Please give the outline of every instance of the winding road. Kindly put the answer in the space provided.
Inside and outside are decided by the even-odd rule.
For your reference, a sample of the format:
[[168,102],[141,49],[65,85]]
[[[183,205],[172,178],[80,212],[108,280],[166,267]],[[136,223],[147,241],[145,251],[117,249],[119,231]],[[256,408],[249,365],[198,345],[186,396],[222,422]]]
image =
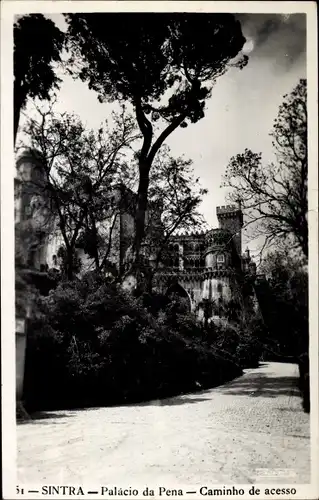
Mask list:
[[278,363],[262,363],[258,369],[246,370],[244,375],[223,386],[197,393],[139,404],[118,407],[49,412],[38,415],[33,421],[18,425],[18,479],[21,483],[46,484],[121,484],[143,485],[158,484],[253,483],[275,483],[304,484],[310,482],[310,429],[309,416],[303,412],[299,392],[297,388],[298,370],[297,365]]

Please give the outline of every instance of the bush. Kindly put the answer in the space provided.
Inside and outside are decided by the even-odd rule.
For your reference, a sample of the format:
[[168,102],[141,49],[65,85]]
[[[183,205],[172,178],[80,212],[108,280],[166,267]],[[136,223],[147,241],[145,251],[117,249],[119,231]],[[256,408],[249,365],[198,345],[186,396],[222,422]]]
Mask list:
[[309,365],[309,357],[308,352],[302,354],[299,358],[298,362],[300,378],[299,379],[300,390],[302,395],[303,403],[303,408],[305,412],[310,413],[310,388]]
[[27,347],[25,387],[26,407],[31,410],[107,405],[168,396],[219,385],[241,374],[241,369],[234,359],[225,357],[205,337],[206,333],[200,328],[192,314],[186,312],[179,300],[156,295],[145,295],[134,297],[115,285],[108,284],[100,277],[88,275],[81,280],[60,283],[48,296],[40,298],[38,307],[41,314],[33,321]]
[[214,346],[224,357],[236,363],[242,368],[250,368],[257,367],[262,356],[264,344],[263,345],[265,332],[260,319],[257,315],[253,315],[248,319],[237,322],[230,322],[226,320],[221,323],[215,324],[210,324],[205,330],[205,336],[210,345]]

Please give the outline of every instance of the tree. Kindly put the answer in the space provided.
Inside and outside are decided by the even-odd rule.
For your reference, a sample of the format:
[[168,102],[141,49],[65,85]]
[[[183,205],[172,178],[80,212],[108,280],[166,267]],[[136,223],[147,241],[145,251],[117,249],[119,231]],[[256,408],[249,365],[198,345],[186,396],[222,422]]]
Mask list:
[[19,124],[20,112],[25,106],[28,98],[38,98],[44,100],[50,98],[50,90],[59,87],[60,80],[57,76],[53,67],[53,64],[60,61],[60,56],[64,40],[64,35],[55,25],[51,20],[46,18],[41,14],[31,14],[19,18],[14,25],[14,139],[16,139]]
[[247,223],[255,225],[253,236],[265,236],[265,245],[284,243],[288,243],[291,248],[300,248],[305,256],[308,257],[308,230],[307,213],[308,207],[307,194],[308,168],[307,149],[307,93],[305,80],[301,80],[290,94],[285,96],[281,106],[271,134],[276,156],[276,163],[263,164],[261,153],[257,154],[247,149],[243,153],[232,157],[227,167],[224,186],[232,188],[232,192],[230,196],[231,200],[241,200],[247,219]]
[[[275,251],[268,254],[261,264],[261,270],[265,275],[266,279],[263,285],[264,290],[262,295],[263,301],[263,312],[264,320],[268,328],[269,335],[267,340],[268,350],[273,354],[286,357],[291,356],[294,361],[298,362],[300,375],[299,384],[303,400],[303,407],[306,412],[310,412],[309,349],[308,273],[303,261],[291,255],[290,251],[286,248],[286,252]],[[261,284],[255,289],[260,297],[260,289]]]
[[54,219],[43,229],[48,233],[57,233],[61,235],[64,247],[60,252],[68,278],[72,279],[75,265],[79,266],[76,260],[76,248],[80,238],[85,239],[85,245],[90,247],[87,252],[93,259],[97,270],[101,271],[101,265],[106,263],[106,256],[103,252],[109,252],[109,245],[99,247],[98,240],[103,234],[103,227],[98,227],[101,222],[107,223],[114,215],[116,207],[113,203],[111,194],[114,187],[125,173],[126,164],[123,160],[123,151],[128,149],[137,136],[133,121],[126,113],[124,107],[119,115],[113,114],[113,130],[108,128],[107,123],[96,132],[91,130],[87,131],[78,117],[66,113],[54,114],[51,105],[48,110],[37,109],[39,119],[29,118],[25,127],[25,132],[32,150],[36,152],[43,170],[44,181],[33,187]]
[[291,256],[289,250],[283,251],[276,250],[269,253],[263,260],[260,267],[260,271],[264,274],[267,280],[269,305],[267,309],[268,313],[265,320],[269,326],[272,339],[278,343],[279,349],[283,354],[288,354],[297,356],[308,351],[309,336],[308,331],[308,275],[306,267],[301,260],[295,257]]
[[[155,156],[169,135],[180,126],[185,127],[189,123],[195,123],[204,117],[204,108],[216,79],[221,76],[231,67],[243,67],[247,62],[247,56],[235,60],[245,43],[240,24],[232,14],[161,14],[143,13],[99,14],[67,14],[69,46],[72,54],[70,61],[73,66],[73,73],[77,75],[98,93],[100,101],[129,101],[133,107],[136,120],[142,135],[142,143],[138,153],[139,182],[135,218],[135,262],[138,263],[142,242],[145,235],[145,215],[147,207],[150,172]],[[160,132],[156,135],[156,124],[161,122],[165,124]]]
[[146,223],[146,232],[145,245],[153,255],[152,270],[149,277],[150,281],[149,286],[161,262],[165,263],[170,255],[169,245],[176,231],[187,231],[191,227],[193,231],[202,229],[205,222],[203,217],[198,210],[200,204],[204,195],[207,194],[207,190],[201,187],[199,178],[194,177],[191,160],[187,160],[181,157],[173,158],[171,155],[168,147],[163,147],[154,162],[152,175],[149,188],[149,207],[155,206],[161,213],[161,225],[149,228]]

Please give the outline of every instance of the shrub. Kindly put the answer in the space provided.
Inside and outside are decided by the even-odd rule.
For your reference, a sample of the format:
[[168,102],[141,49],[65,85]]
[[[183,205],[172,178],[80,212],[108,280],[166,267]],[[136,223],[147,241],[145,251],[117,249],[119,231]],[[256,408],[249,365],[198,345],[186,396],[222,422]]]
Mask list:
[[205,333],[198,325],[191,313],[186,313],[182,303],[175,298],[171,300],[162,296],[149,294],[135,297],[113,284],[107,284],[102,278],[91,274],[73,282],[62,282],[46,297],[41,297],[39,306],[40,316],[33,322],[27,348],[25,390],[26,405],[29,410],[68,407],[98,406],[167,396],[218,385],[241,374],[241,368],[234,360],[223,357],[214,346],[205,340]]
[[310,413],[310,387],[309,364],[309,357],[308,352],[301,354],[298,360],[299,372],[300,377],[299,380],[299,384],[303,402],[303,408],[305,412]]
[[217,351],[227,359],[231,360],[236,363],[242,368],[250,368],[257,367],[262,356],[265,331],[258,315],[254,315],[246,319],[242,318],[240,322],[230,322],[226,320],[217,324],[212,323],[205,328],[205,336],[210,345],[214,346]]

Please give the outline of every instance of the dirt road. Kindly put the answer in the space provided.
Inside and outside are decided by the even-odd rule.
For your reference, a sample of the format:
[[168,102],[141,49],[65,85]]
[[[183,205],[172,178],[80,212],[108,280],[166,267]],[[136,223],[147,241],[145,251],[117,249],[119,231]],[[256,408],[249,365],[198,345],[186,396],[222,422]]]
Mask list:
[[310,479],[310,466],[309,415],[303,413],[297,386],[298,369],[295,364],[267,363],[256,369],[246,371],[245,375],[223,386],[199,393],[129,406],[48,413],[30,423],[18,425],[18,479],[21,483],[56,484],[136,484],[141,485],[167,482],[176,484],[233,483],[308,483]]

